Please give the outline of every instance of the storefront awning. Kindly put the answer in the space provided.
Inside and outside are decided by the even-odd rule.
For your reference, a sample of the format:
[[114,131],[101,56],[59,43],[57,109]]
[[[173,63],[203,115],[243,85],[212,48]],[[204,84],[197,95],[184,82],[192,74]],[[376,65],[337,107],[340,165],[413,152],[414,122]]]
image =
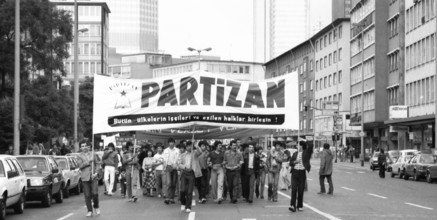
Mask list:
[[387,125],[402,125],[411,126],[413,125],[426,123],[435,121],[435,115],[425,115],[423,116],[410,117],[408,118],[396,119],[386,120],[384,123]]

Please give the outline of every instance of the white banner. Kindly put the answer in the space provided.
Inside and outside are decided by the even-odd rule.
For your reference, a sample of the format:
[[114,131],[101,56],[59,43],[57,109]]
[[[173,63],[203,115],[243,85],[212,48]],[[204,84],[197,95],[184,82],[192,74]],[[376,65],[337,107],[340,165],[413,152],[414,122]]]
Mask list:
[[196,125],[206,125],[245,128],[276,129],[298,129],[298,120],[299,116],[298,81],[297,73],[292,73],[276,78],[258,82],[237,81],[219,76],[206,72],[192,72],[154,79],[121,79],[98,75],[94,79],[94,96],[93,133],[102,133],[126,131],[175,128]]

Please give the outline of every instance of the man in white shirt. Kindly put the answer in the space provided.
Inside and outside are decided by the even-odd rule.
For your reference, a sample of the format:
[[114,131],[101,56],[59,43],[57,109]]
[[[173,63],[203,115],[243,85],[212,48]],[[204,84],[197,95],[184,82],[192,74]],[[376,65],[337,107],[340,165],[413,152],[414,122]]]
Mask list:
[[164,150],[165,165],[166,177],[168,186],[167,191],[167,199],[163,202],[166,204],[173,204],[175,203],[174,198],[178,177],[177,168],[177,162],[179,155],[179,149],[175,148],[175,141],[173,138],[169,138],[168,142],[169,146],[169,147]]
[[166,181],[165,171],[164,168],[165,164],[165,160],[163,152],[163,146],[158,146],[157,149],[157,154],[154,155],[154,156],[156,163],[156,164],[160,164],[155,168],[155,172],[156,186],[158,197],[162,197],[167,193],[163,192],[165,191],[167,186]]

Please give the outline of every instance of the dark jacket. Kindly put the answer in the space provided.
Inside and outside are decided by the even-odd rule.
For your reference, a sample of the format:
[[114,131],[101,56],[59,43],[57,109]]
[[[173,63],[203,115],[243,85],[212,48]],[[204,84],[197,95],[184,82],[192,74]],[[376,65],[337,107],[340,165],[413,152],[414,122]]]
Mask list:
[[320,166],[319,175],[331,175],[333,171],[333,159],[334,157],[330,149],[324,149],[321,153],[321,159]]
[[[243,155],[243,161],[242,170],[241,168],[242,175],[248,175],[249,173],[249,153],[247,152],[246,151]],[[254,153],[253,169],[255,174],[256,174],[259,172],[260,166],[260,158],[258,154]]]
[[110,151],[105,151],[102,157],[103,163],[107,166],[117,167],[119,162],[118,159],[117,153],[116,151],[108,152]]
[[[302,155],[302,161],[305,168],[309,173],[311,169],[311,167],[310,161],[313,151],[313,146],[309,145],[308,145],[306,149],[307,150],[303,150]],[[298,154],[298,151],[295,151],[290,159],[290,161],[291,173],[294,169],[294,165],[295,166]]]

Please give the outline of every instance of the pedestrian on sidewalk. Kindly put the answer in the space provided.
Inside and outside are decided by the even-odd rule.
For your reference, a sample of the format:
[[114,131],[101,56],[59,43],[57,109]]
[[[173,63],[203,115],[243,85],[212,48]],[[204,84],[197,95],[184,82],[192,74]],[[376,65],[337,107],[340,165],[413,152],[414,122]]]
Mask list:
[[113,194],[112,190],[113,190],[114,183],[115,179],[115,169],[118,165],[118,158],[116,150],[115,152],[115,147],[113,143],[109,143],[108,146],[107,151],[106,149],[102,157],[103,162],[105,165],[104,175],[104,179],[106,190],[107,195],[112,196]]
[[381,147],[380,152],[380,153],[378,157],[379,173],[380,178],[385,178],[386,159],[386,156],[383,149]]
[[140,184],[139,178],[138,157],[138,153],[131,142],[127,142],[126,147],[128,148],[128,152],[123,156],[123,160],[125,164],[126,170],[126,181],[128,201],[131,202],[135,202],[138,200],[137,195],[138,195],[138,191],[141,189]]
[[185,149],[184,153],[179,155],[178,161],[178,167],[181,172],[181,186],[180,191],[181,211],[184,211],[188,213],[191,212],[193,191],[194,186],[195,178],[202,176],[202,173],[199,162],[199,156],[203,153],[199,146],[193,152],[192,148],[193,144],[188,142],[186,147],[184,144],[179,144],[178,149]]
[[324,150],[321,152],[320,163],[319,177],[320,187],[321,191],[317,194],[322,194],[326,193],[324,181],[325,177],[327,180],[329,185],[329,189],[328,194],[331,195],[333,194],[332,171],[333,173],[333,155],[330,149],[330,145],[326,142],[323,146]]
[[211,173],[211,179],[210,177],[212,187],[211,194],[212,194],[212,198],[220,205],[223,200],[223,196],[224,174],[223,166],[224,158],[224,154],[221,149],[223,144],[219,141],[215,141],[214,145],[215,149],[208,155],[208,164],[211,164],[212,168]]
[[169,138],[168,141],[169,147],[164,150],[165,166],[167,180],[166,182],[168,187],[167,190],[167,199],[163,202],[166,204],[173,204],[175,203],[174,199],[176,188],[178,182],[178,178],[177,163],[179,155],[179,149],[175,147],[175,141],[173,138]]
[[[304,190],[306,182],[306,172],[310,172],[311,167],[310,160],[311,156],[313,152],[313,146],[307,146],[307,143],[303,141],[300,141],[298,147],[298,151],[294,152],[290,160],[290,164],[292,172],[292,188],[290,205],[289,210],[293,212],[298,211],[303,211],[303,202]],[[297,204],[295,203],[297,199]]]
[[89,147],[85,143],[81,148],[81,153],[78,155],[79,159],[79,166],[81,173],[82,189],[83,189],[87,211],[86,217],[92,217],[93,213],[93,207],[96,214],[98,215],[100,214],[98,192],[98,169],[100,169],[99,161],[95,153],[93,154],[89,151]]

